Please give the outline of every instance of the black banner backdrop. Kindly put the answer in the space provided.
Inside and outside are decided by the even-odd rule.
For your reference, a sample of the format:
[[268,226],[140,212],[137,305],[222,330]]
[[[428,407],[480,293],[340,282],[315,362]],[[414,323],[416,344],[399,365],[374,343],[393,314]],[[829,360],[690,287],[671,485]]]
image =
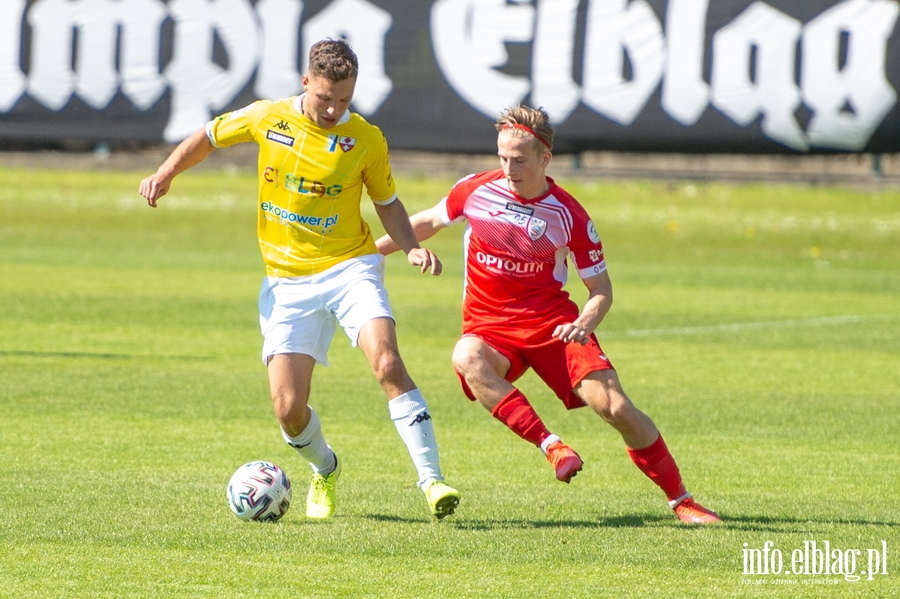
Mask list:
[[900,82],[899,1],[893,0],[437,0],[432,2],[407,0],[0,0],[0,140],[44,142],[66,138],[91,142],[177,142],[205,125],[211,117],[259,99],[299,94],[309,45],[327,37],[348,39],[360,56],[361,68],[353,108],[385,131],[392,148],[457,152],[494,152],[493,120],[502,108],[523,102],[548,109],[558,129],[555,151],[565,153],[589,150],[768,153],[895,152],[900,148],[900,114],[896,91]]

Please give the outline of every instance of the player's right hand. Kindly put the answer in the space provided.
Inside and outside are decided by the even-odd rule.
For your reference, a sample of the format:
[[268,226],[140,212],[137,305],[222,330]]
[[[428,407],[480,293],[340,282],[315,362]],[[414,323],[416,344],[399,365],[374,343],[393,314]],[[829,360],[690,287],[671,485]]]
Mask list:
[[419,266],[422,273],[430,272],[434,276],[440,275],[442,271],[442,264],[434,252],[426,248],[413,248],[407,255],[408,260],[411,265]]
[[143,179],[139,186],[139,192],[147,201],[150,207],[157,207],[157,200],[168,192],[172,180],[157,173]]
[[566,343],[577,343],[583,345],[588,343],[591,332],[574,323],[566,323],[556,327],[553,333],[553,337],[557,338]]

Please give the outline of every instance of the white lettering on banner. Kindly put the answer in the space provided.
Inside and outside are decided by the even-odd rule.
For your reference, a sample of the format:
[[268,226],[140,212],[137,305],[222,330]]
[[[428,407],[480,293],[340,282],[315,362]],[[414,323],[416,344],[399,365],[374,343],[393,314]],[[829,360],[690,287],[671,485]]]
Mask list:
[[[25,93],[50,110],[62,110],[74,93],[94,109],[106,108],[119,89],[139,110],[152,108],[168,87],[171,93],[171,112],[163,134],[165,141],[178,142],[199,129],[217,112],[226,107],[256,74],[254,90],[260,97],[284,97],[303,91],[295,61],[303,2],[299,0],[262,0],[255,6],[248,0],[173,0],[167,4],[159,0],[38,0],[29,6],[27,0],[0,0],[0,112],[9,111]],[[366,0],[337,0],[303,26],[304,37],[312,42],[327,37],[346,37],[360,54],[360,76],[353,102],[354,108],[366,116],[379,109],[393,87],[384,70],[384,38],[393,21],[388,13]],[[160,73],[160,39],[162,24],[169,17],[174,24],[173,55],[164,73]],[[27,78],[20,68],[23,18],[31,28],[30,67]],[[215,38],[221,42],[227,56],[227,69],[217,64],[213,56]]]
[[[643,0],[595,0],[590,3],[587,14],[583,85],[583,100],[586,105],[623,125],[629,125],[634,121],[661,80],[665,57],[665,40],[660,23],[650,6]],[[630,59],[632,74],[630,80],[625,80],[622,72],[626,53]]]
[[[245,0],[174,0],[169,5],[170,14],[175,22],[172,60],[164,72],[170,84],[172,99],[172,111],[164,133],[164,139],[173,141],[185,138],[200,128],[211,117],[211,112],[224,108],[246,84],[256,67],[259,53],[259,37],[256,14]],[[224,69],[213,61],[214,33],[218,35],[228,55],[229,69]]]
[[[739,125],[746,126],[753,122],[758,116],[762,116],[761,129],[767,136],[797,150],[806,150],[808,146],[802,130],[794,117],[794,112],[801,103],[800,92],[794,82],[794,60],[796,43],[802,27],[800,22],[761,2],[755,2],[730,23],[718,31],[713,38],[713,58],[711,78],[711,100],[716,107]],[[749,66],[755,66],[755,76],[751,76]],[[752,62],[752,53],[755,49],[756,57]]]
[[703,65],[706,17],[709,0],[669,0],[666,9],[666,23],[665,28],[668,41],[665,74],[662,86],[661,105],[670,116],[682,125],[689,126],[697,122],[708,106],[709,88],[703,77]]
[[[573,58],[577,52],[575,34],[579,4],[579,0],[544,0],[539,4],[532,62],[532,102],[547,109],[554,123],[563,123],[581,101],[598,112],[624,125],[631,124],[643,108],[662,78],[665,55],[665,41],[659,21],[647,3],[642,0],[595,0],[589,4],[585,27],[587,31],[584,52],[583,85],[581,89],[573,79]],[[626,53],[631,65],[632,75],[627,81],[623,75]]]
[[[122,13],[121,86],[123,92],[141,111],[152,107],[165,91],[168,84],[159,71],[160,56],[159,51],[159,31],[168,13],[156,0],[119,0],[119,4],[125,8]],[[111,38],[113,53],[115,46],[115,33]],[[114,60],[110,60],[110,67],[114,69]]]
[[[155,0],[81,0],[75,3],[64,0],[39,0],[30,9],[27,19],[33,30],[32,47],[32,62],[27,90],[30,95],[50,109],[60,110],[75,93],[89,105],[98,109],[107,106],[121,85],[124,94],[139,108],[146,109],[156,102],[165,90],[166,84],[158,72],[159,31],[165,16],[165,8]],[[118,71],[115,64],[117,36],[120,27],[122,31],[121,64]],[[73,72],[71,54],[75,29],[79,31],[76,59]]]
[[533,37],[535,13],[534,8],[524,3],[509,3],[505,0],[436,0],[431,9],[430,28],[437,63],[453,89],[468,103],[484,114],[494,118],[502,108],[519,103],[529,91],[530,85],[528,78],[499,73],[495,68],[504,66],[508,59],[505,42],[531,42]]
[[[709,0],[668,0],[665,5],[664,25],[646,0],[435,0],[430,9],[429,28],[438,67],[453,91],[488,119],[529,96],[534,105],[545,106],[556,124],[564,123],[579,105],[627,127],[636,120],[658,88],[662,110],[682,126],[694,125],[711,107],[743,128],[759,122],[764,136],[801,152],[813,147],[861,151],[898,98],[886,75],[887,50],[900,13],[897,0],[842,0],[805,23],[758,0],[713,34],[707,46],[706,28]],[[304,0],[109,0],[0,0],[0,113],[11,111],[25,93],[51,111],[62,110],[74,95],[100,111],[120,92],[139,110],[151,109],[168,90],[172,105],[163,138],[175,143],[202,127],[209,118],[226,108],[252,81],[257,97],[278,98],[298,93],[310,43],[327,37],[348,39],[359,55],[360,74],[352,106],[366,117],[378,111],[394,89],[385,69],[385,41],[395,17],[370,0],[334,0],[303,22]],[[531,47],[530,75],[502,72],[509,61],[507,43]],[[172,58],[161,73],[161,33],[166,22],[172,24]],[[226,55],[227,68],[219,65],[213,54],[217,40]],[[808,108],[809,121],[802,126],[796,115],[799,107]],[[581,73],[574,72],[580,54]]]
[[262,51],[254,85],[254,92],[258,98],[282,98],[296,94],[302,87],[301,74],[297,72],[296,56],[294,52],[286,52],[285,48],[298,48],[299,26],[304,3],[299,0],[260,0],[256,5],[256,10],[261,26]]
[[[706,16],[709,0],[669,0],[666,4],[666,38],[656,15],[644,0],[540,0],[533,34],[531,81],[499,72],[508,59],[504,43],[528,43],[527,31],[533,8],[526,1],[474,0],[438,0],[431,9],[431,27],[436,60],[449,84],[469,104],[491,119],[505,107],[522,101],[530,92],[532,103],[546,108],[556,124],[564,122],[580,103],[621,124],[628,125],[639,115],[660,82],[662,110],[682,125],[694,125],[711,104],[741,127],[750,126],[759,117],[764,135],[795,150],[806,150],[811,146],[852,150],[861,150],[897,99],[884,71],[887,43],[897,18],[898,8],[896,0],[848,0],[836,4],[804,27],[799,21],[758,0],[713,35],[710,84],[703,79]],[[580,90],[572,71],[577,47],[575,37],[579,7],[587,3],[582,81]],[[806,131],[798,124],[794,111],[804,102],[814,113]],[[847,64],[838,65],[840,39],[847,34]],[[797,43],[801,46],[801,87],[796,86]],[[626,80],[623,71],[626,55],[633,74]]]
[[[805,27],[802,46],[817,49],[817,52],[803,52],[801,72],[804,100],[814,113],[807,130],[810,142],[815,145],[851,150],[862,149],[871,135],[896,102],[897,93],[885,79],[885,47],[897,20],[900,9],[895,1],[852,0],[837,5],[821,14]],[[837,68],[835,57],[839,55],[840,38],[845,31],[848,35],[847,62],[843,68]],[[852,110],[843,110],[846,104]]]
[[573,67],[573,59],[576,52],[575,40],[579,0],[543,0],[538,4],[537,23],[535,34],[531,73],[532,79],[531,100],[534,105],[545,107],[554,122],[563,122],[577,107],[580,101],[580,86],[572,79]]
[[28,22],[32,28],[32,66],[29,77],[28,93],[40,103],[53,110],[59,110],[67,103],[75,88],[75,77],[71,70],[70,49],[72,45],[73,26],[76,24],[78,4],[56,0],[40,0],[30,7],[27,17]]
[[19,58],[21,43],[21,26],[27,0],[0,0],[0,14],[5,15],[0,21],[0,112],[4,112],[12,108],[24,92],[27,86],[27,79],[19,66]]
[[[121,85],[132,94],[134,103],[141,107],[150,107],[164,91],[165,83],[158,74],[158,32],[166,13],[155,0],[127,0],[123,2],[111,2],[107,0],[82,0],[78,17],[80,39],[92,41],[79,45],[76,66],[77,77],[74,91],[89,105],[98,109],[107,106]],[[124,43],[122,50],[123,65],[121,81],[115,64],[118,27],[122,27]],[[106,7],[116,7],[112,11]]]
[[[392,83],[385,73],[384,64],[384,41],[393,21],[390,13],[365,0],[336,0],[303,25],[303,39],[315,41],[329,37],[335,39],[346,38],[357,54],[360,72],[353,97],[353,107],[365,116],[376,112],[392,91]],[[308,46],[304,45],[301,65],[308,65]]]

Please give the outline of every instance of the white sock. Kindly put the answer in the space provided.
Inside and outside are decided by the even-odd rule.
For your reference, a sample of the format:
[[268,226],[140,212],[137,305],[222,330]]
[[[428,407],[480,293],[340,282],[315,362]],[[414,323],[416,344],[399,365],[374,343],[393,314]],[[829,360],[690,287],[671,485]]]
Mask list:
[[312,407],[308,406],[310,414],[310,420],[307,426],[298,436],[291,437],[282,429],[282,435],[286,442],[296,450],[299,455],[308,461],[316,473],[328,475],[336,468],[336,457],[330,446],[326,443],[322,432],[320,420]]
[[540,448],[546,456],[548,446],[553,443],[561,441],[560,437],[554,434],[550,434],[541,444]]
[[438,451],[431,418],[424,398],[417,388],[388,401],[390,415],[401,438],[405,444],[416,468],[419,476],[418,485],[424,489],[424,484],[432,480],[443,480],[440,468]]

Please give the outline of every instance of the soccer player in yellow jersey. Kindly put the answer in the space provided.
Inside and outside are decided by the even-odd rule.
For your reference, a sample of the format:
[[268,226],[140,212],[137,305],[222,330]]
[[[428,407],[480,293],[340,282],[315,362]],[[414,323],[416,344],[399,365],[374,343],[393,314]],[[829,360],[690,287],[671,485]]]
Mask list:
[[313,474],[307,500],[307,517],[330,518],[335,509],[335,486],[342,465],[324,438],[319,418],[308,402],[313,369],[317,362],[327,365],[327,351],[338,323],[364,354],[387,396],[389,412],[418,472],[418,482],[434,515],[440,519],[453,513],[459,501],[459,493],[443,481],[431,418],[424,397],[408,373],[399,353],[394,322],[383,280],[384,260],[377,250],[369,227],[360,214],[361,193],[364,186],[386,231],[406,253],[409,263],[436,276],[442,265],[432,251],[419,247],[392,179],[387,143],[380,130],[349,110],[357,78],[359,61],[347,42],[328,39],[312,46],[302,95],[275,101],[260,100],[242,109],[220,116],[180,144],[154,174],[141,181],[139,191],[152,208],[166,194],[175,176],[206,158],[215,149],[249,141],[259,144],[258,238],[267,273],[259,295],[260,323],[264,339],[262,357],[267,366],[274,411],[286,442],[312,465]]

